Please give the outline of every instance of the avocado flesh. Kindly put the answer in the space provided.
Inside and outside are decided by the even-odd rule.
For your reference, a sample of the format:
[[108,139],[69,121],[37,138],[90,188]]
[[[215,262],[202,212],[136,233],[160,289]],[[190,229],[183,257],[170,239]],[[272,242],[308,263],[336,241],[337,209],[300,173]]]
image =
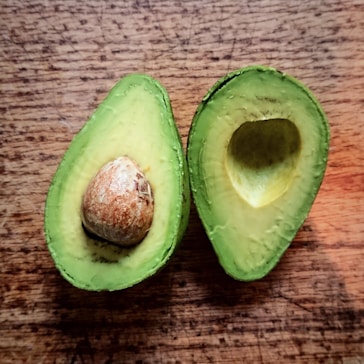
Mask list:
[[[129,287],[151,276],[165,264],[181,239],[186,228],[189,214],[189,188],[186,164],[179,135],[174,120],[167,93],[157,81],[146,75],[132,74],[121,79],[72,141],[59,166],[49,189],[45,212],[45,233],[49,249],[57,267],[65,278],[76,287],[89,290],[115,290]],[[89,234],[83,228],[81,218],[81,205],[82,197],[91,179],[104,164],[122,155],[127,155],[138,163],[152,187],[154,198],[154,212],[152,226],[142,242],[130,248],[119,247]]]
[[323,178],[328,154],[329,132],[327,120],[319,104],[310,91],[298,81],[274,69],[262,66],[250,66],[231,73],[216,83],[205,97],[197,110],[191,126],[188,143],[188,162],[192,192],[199,215],[222,266],[228,274],[237,279],[248,281],[261,278],[273,269],[289,245],[308,214]]

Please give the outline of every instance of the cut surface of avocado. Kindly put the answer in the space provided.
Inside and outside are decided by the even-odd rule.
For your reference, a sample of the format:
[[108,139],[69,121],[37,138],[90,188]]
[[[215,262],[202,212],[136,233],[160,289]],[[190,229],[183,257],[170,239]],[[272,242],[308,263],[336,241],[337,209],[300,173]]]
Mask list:
[[228,274],[237,279],[248,281],[261,278],[273,269],[293,239],[309,212],[322,181],[327,162],[329,139],[329,129],[326,117],[318,102],[309,90],[297,80],[272,68],[261,66],[251,66],[230,73],[216,83],[204,98],[197,110],[192,123],[188,141],[188,163],[192,192],[200,218],[222,266]]
[[[179,134],[175,122],[167,93],[160,83],[149,76],[141,74],[132,74],[123,78],[117,83],[81,130],[73,139],[56,172],[49,189],[45,209],[45,233],[48,247],[57,267],[65,278],[76,287],[89,290],[116,290],[129,287],[147,278],[157,272],[167,261],[181,239],[187,225],[189,210],[189,188],[186,163]],[[82,225],[81,205],[83,196],[90,181],[104,164],[123,156],[127,156],[136,162],[148,180],[153,190],[154,204],[153,222],[148,233],[139,244],[126,248],[114,245],[87,232]]]

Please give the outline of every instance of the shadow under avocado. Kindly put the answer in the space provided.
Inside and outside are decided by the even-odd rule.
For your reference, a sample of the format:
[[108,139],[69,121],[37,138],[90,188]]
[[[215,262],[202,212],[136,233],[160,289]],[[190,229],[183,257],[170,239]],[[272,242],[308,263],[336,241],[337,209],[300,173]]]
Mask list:
[[[226,274],[220,266],[201,224],[195,223],[189,232],[190,236],[183,253],[186,258],[194,254],[199,256],[191,260],[199,264],[190,267],[191,277],[204,293],[199,295],[203,297],[199,303],[209,312],[220,312],[214,320],[219,322],[226,335],[236,335],[239,331],[242,339],[238,342],[244,343],[244,332],[256,334],[262,342],[279,345],[282,337],[287,337],[295,349],[289,357],[290,361],[306,355],[317,359],[329,357],[333,351],[336,356],[341,349],[343,355],[359,355],[362,326],[363,310],[356,309],[346,289],[344,278],[340,276],[339,269],[330,259],[316,236],[314,222],[308,218],[297,234],[294,240],[274,269],[262,279],[250,282],[237,281]],[[342,346],[335,348],[338,339]],[[233,328],[233,332],[228,329],[229,325]]]
[[[112,292],[90,292],[75,288],[59,277],[56,282],[51,305],[58,307],[58,328],[62,339],[74,344],[69,352],[78,360],[86,362],[97,362],[100,358],[128,362],[145,359],[154,355],[159,350],[164,350],[160,345],[167,345],[165,351],[174,345],[176,339],[187,340],[193,338],[204,345],[208,345],[211,335],[223,335],[225,340],[235,339],[234,346],[244,345],[246,339],[258,335],[262,345],[281,345],[282,336],[288,339],[287,359],[294,360],[305,355],[314,359],[326,358],[333,352],[343,351],[356,353],[359,346],[362,312],[354,309],[352,300],[346,292],[344,281],[318,241],[313,223],[309,218],[298,233],[295,239],[273,271],[261,280],[247,283],[234,280],[223,271],[199,220],[194,206],[192,206],[190,223],[183,241],[170,261],[158,274],[128,289]],[[346,349],[335,348],[338,339]],[[199,336],[204,332],[210,332],[207,337]]]
[[163,329],[169,325],[167,318],[171,302],[173,271],[167,266],[163,271],[128,289],[117,291],[104,291],[98,292],[82,290],[74,287],[58,275],[52,299],[52,306],[57,308],[57,329],[63,342],[62,348],[72,346],[66,354],[67,358],[74,358],[76,362],[94,363],[105,362],[106,357],[111,361],[126,362],[142,351],[146,354],[155,351],[154,332],[163,335]]

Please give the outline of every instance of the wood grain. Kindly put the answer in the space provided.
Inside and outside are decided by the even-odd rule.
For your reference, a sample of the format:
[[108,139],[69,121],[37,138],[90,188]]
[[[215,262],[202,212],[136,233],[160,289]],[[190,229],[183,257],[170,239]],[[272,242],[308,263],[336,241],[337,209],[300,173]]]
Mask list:
[[[364,363],[364,273],[363,269],[364,207],[363,139],[364,117],[364,3],[359,0],[294,1],[270,0],[254,1],[212,0],[58,1],[0,1],[0,113],[0,196],[0,363],[7,363]],[[94,293],[77,290],[64,281],[56,270],[47,250],[43,235],[43,214],[45,197],[51,178],[71,139],[120,77],[131,72],[145,72],[159,79],[169,92],[177,123],[185,146],[191,119],[200,100],[215,81],[227,72],[246,65],[259,63],[276,67],[299,78],[313,90],[328,115],[331,128],[330,158],[324,183],[308,218],[280,263],[272,273],[258,282],[244,283],[234,281],[221,270],[193,207],[188,230],[179,250],[160,274],[126,291],[109,293]]]

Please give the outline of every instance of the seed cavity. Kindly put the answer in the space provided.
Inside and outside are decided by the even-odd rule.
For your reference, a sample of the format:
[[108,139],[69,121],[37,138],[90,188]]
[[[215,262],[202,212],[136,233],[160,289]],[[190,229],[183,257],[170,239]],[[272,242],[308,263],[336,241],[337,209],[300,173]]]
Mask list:
[[240,196],[245,200],[253,207],[258,208],[266,205],[280,197],[288,188],[294,176],[301,148],[300,134],[294,123],[286,119],[272,119],[270,120],[260,120],[252,122],[245,122],[234,132],[228,146],[226,156],[226,167],[231,183]]

